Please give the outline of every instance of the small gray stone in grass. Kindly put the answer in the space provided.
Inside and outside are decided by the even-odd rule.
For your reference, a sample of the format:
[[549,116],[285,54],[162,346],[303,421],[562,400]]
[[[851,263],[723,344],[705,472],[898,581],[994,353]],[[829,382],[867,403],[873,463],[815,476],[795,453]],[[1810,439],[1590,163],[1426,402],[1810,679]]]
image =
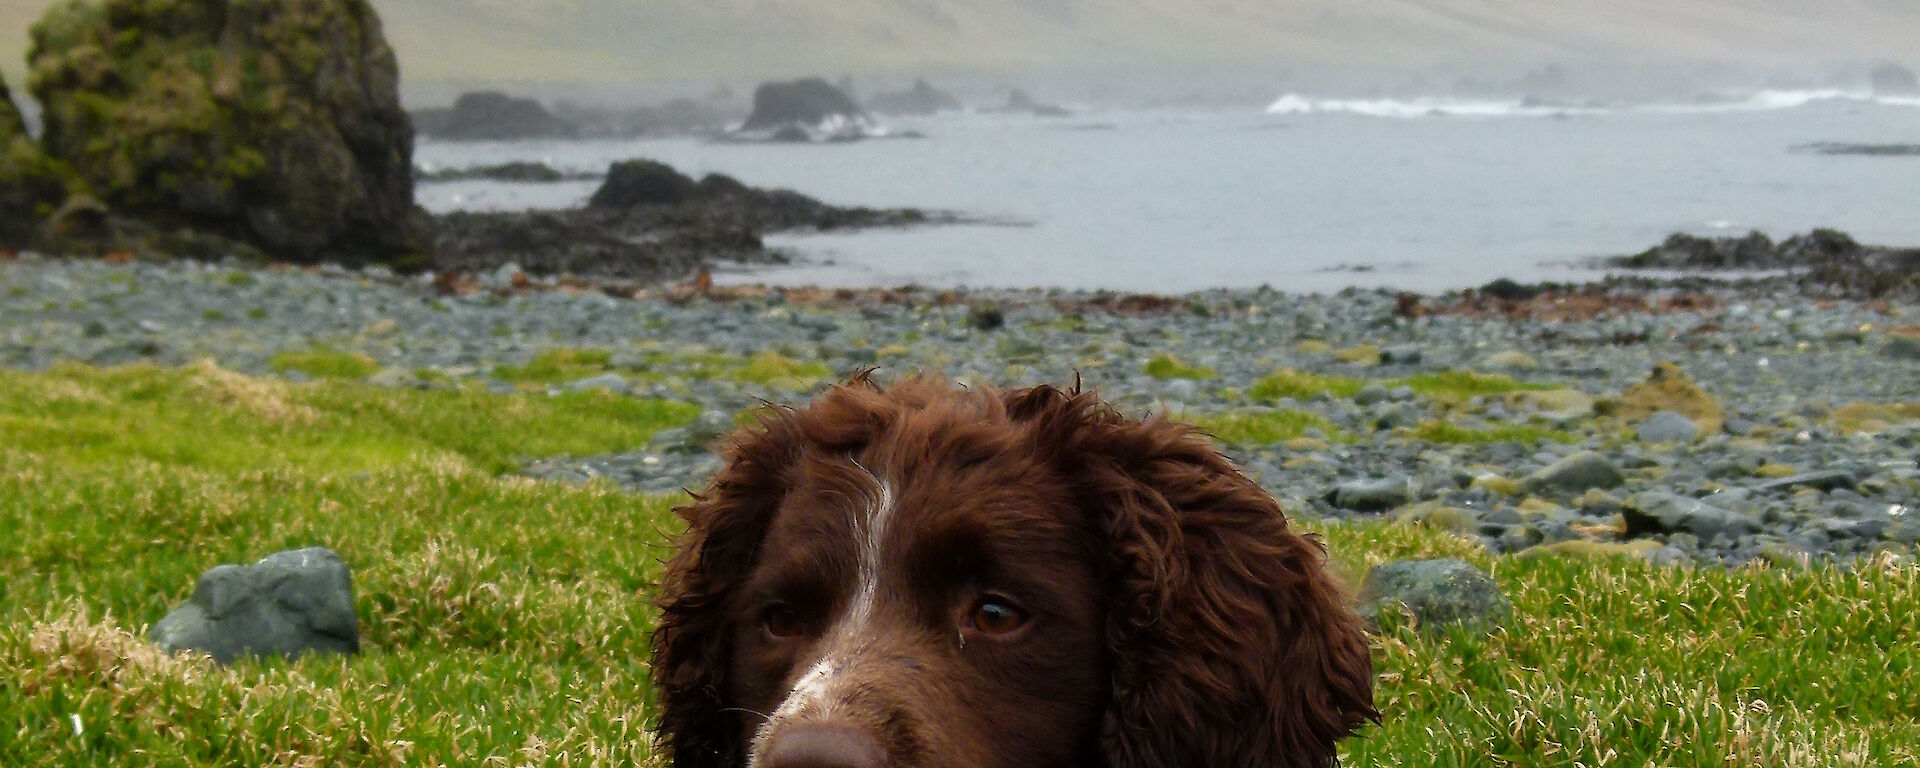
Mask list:
[[1491,629],[1511,614],[1511,603],[1490,575],[1463,561],[1451,559],[1390,562],[1373,568],[1363,581],[1361,613],[1372,623],[1382,611],[1397,608],[1407,612],[1425,629],[1457,624]]
[[359,650],[359,634],[348,568],[334,552],[322,547],[274,553],[250,566],[220,565],[202,575],[189,601],[173,610],[152,628],[148,639],[164,651],[194,650],[205,652],[224,665],[244,655],[276,655],[291,658],[309,652],[356,654]]

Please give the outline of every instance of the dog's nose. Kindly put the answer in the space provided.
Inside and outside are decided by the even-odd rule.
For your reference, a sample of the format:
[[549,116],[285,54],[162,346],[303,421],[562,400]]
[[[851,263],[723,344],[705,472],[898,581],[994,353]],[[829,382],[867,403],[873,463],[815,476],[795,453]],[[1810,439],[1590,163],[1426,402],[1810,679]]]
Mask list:
[[762,768],[886,768],[886,755],[880,744],[866,733],[845,727],[820,725],[804,725],[787,729],[774,738],[768,746],[764,759],[755,763]]

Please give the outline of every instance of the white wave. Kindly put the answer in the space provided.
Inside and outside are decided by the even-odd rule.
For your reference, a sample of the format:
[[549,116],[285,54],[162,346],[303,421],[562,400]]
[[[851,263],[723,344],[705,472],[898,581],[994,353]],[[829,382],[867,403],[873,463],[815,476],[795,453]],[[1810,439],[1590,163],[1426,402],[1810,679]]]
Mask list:
[[1291,115],[1339,113],[1376,117],[1404,119],[1441,116],[1487,118],[1512,117],[1550,117],[1604,114],[1620,111],[1681,114],[1774,111],[1800,108],[1815,104],[1845,102],[1901,107],[1920,107],[1920,97],[1876,96],[1870,93],[1835,89],[1805,90],[1768,89],[1742,97],[1698,103],[1660,103],[1609,107],[1560,105],[1523,100],[1498,100],[1427,97],[1407,99],[1357,99],[1313,98],[1294,93],[1285,94],[1268,106],[1266,112],[1271,115]]
[[1573,114],[1590,114],[1602,111],[1590,108],[1530,103],[1519,101],[1453,99],[1448,98],[1384,99],[1317,99],[1290,93],[1269,104],[1267,114],[1280,115],[1326,113],[1347,113],[1373,117],[1412,118],[1435,116],[1479,117],[1549,117]]

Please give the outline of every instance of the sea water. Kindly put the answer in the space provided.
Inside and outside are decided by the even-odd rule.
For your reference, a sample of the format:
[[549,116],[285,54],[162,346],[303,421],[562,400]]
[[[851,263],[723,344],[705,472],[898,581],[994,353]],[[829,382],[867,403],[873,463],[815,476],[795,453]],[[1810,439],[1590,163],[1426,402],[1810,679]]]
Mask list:
[[[693,138],[485,143],[422,142],[415,159],[430,169],[533,159],[567,171],[601,171],[613,160],[655,158],[694,175],[720,171],[757,186],[787,187],[841,205],[920,207],[956,212],[976,223],[838,233],[777,235],[768,242],[794,255],[793,265],[722,274],[721,280],[837,286],[1052,287],[1163,292],[1265,285],[1284,290],[1329,292],[1352,286],[1430,291],[1472,286],[1502,277],[1524,281],[1585,279],[1592,257],[1638,252],[1676,231],[1733,235],[1756,229],[1779,238],[1820,226],[1844,230],[1866,243],[1920,246],[1920,156],[1831,156],[1796,147],[1821,142],[1920,144],[1920,100],[1813,91],[1767,92],[1718,103],[1561,106],[1499,101],[1318,99],[1292,94],[1238,111],[1087,111],[1065,119],[980,113],[888,122],[889,130],[925,136],[818,145],[725,143]],[[422,185],[418,197],[431,211],[560,207],[582,204],[598,183],[520,184],[464,181]]]

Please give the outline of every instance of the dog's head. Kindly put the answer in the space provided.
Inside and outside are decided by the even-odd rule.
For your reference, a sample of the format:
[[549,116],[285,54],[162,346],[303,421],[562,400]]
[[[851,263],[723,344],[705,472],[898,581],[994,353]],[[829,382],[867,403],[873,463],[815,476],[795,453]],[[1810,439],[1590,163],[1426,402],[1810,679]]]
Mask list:
[[711,488],[679,511],[689,529],[667,568],[652,667],[663,708],[658,730],[682,768],[873,768],[904,766],[1325,766],[1334,763],[1334,743],[1376,714],[1368,644],[1316,542],[1289,530],[1278,506],[1190,428],[1160,419],[1128,420],[1090,394],[1043,387],[999,393],[920,377],[883,389],[860,376],[800,409],[769,409],[761,426],[738,433]]

